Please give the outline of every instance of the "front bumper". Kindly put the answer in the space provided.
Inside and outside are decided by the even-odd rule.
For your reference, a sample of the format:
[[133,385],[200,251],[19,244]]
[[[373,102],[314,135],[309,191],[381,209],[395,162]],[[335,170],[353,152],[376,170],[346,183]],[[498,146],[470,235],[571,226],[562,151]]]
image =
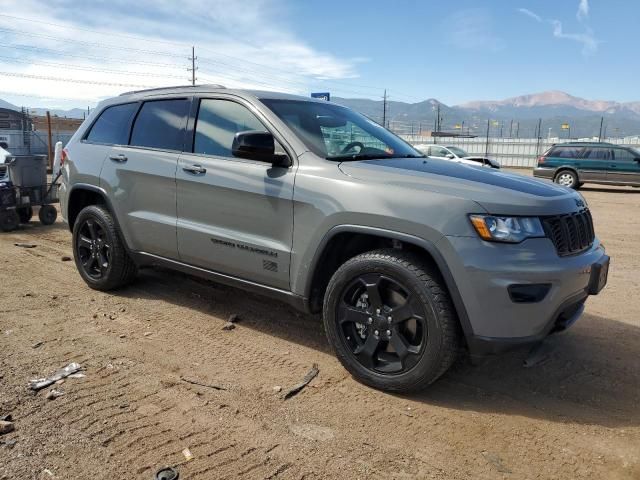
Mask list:
[[[570,257],[559,257],[551,241],[545,238],[530,239],[518,244],[506,244],[486,242],[476,237],[445,237],[437,244],[450,269],[459,292],[468,321],[464,333],[472,356],[495,353],[539,341],[551,333],[566,329],[578,319],[584,309],[584,303],[588,297],[592,266],[606,258],[604,250],[597,239],[589,250]],[[522,303],[517,303],[509,292],[510,285],[548,285],[548,290],[541,300]]]

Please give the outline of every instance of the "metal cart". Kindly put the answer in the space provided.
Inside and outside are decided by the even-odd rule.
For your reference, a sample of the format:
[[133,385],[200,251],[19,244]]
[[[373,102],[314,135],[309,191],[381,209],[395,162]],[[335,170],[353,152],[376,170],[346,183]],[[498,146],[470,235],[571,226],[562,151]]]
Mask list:
[[0,165],[0,231],[8,232],[16,229],[20,223],[27,223],[32,219],[34,206],[40,206],[38,217],[43,225],[50,225],[54,223],[57,217],[57,211],[54,204],[59,202],[57,176],[51,183],[47,183],[46,166],[46,157],[38,156],[18,156],[11,158],[10,162]]

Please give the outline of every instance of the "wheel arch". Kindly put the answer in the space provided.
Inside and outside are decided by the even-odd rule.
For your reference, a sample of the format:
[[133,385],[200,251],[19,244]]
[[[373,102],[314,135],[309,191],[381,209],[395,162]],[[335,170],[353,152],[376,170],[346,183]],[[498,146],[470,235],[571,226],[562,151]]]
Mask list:
[[564,165],[557,168],[556,169],[553,175],[554,182],[556,178],[564,171],[570,171],[576,176],[577,182],[578,184],[580,181],[580,176],[578,171],[575,166]]
[[321,310],[322,302],[329,280],[335,271],[347,260],[362,253],[380,248],[393,247],[415,252],[434,267],[440,274],[449,292],[465,337],[473,336],[473,333],[466,309],[452,273],[435,243],[413,235],[374,227],[354,225],[341,225],[332,228],[323,238],[319,245],[309,270],[305,287],[305,296],[308,300],[308,309],[314,313]]

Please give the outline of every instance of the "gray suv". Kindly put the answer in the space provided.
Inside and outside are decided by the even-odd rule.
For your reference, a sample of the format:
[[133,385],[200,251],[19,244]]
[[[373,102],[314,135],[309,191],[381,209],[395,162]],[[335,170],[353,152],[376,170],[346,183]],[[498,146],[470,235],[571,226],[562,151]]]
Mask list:
[[583,311],[586,298],[599,292],[606,284],[609,259],[595,235],[591,215],[583,198],[572,190],[535,179],[428,158],[379,125],[351,110],[325,101],[269,92],[229,90],[216,85],[135,91],[100,103],[72,138],[64,151],[61,203],[63,215],[73,233],[73,250],[79,274],[92,289],[111,290],[131,283],[140,267],[163,266],[279,298],[308,313],[322,312],[325,330],[339,360],[360,381],[383,390],[408,391],[426,386],[444,373],[463,349],[474,358],[537,341],[572,324]]

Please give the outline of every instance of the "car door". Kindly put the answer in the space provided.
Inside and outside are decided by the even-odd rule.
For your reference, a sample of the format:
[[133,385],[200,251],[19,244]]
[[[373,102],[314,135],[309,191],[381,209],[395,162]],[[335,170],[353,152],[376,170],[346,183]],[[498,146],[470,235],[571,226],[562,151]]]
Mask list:
[[267,120],[250,104],[234,97],[201,98],[193,130],[193,145],[191,151],[180,156],[177,174],[178,209],[177,214],[177,235],[180,258],[183,262],[217,272],[279,288],[289,288],[289,268],[293,229],[293,200],[294,168],[275,167],[265,162],[234,157],[230,151],[235,133],[251,130],[269,130]]
[[607,182],[620,183],[632,185],[640,185],[640,155],[629,149],[625,148],[613,148],[613,158],[610,163],[607,175]]
[[580,181],[584,181],[603,182],[607,181],[607,172],[612,156],[612,152],[611,148],[594,146],[585,148],[579,158],[575,160],[575,166],[578,172]]
[[129,248],[173,259],[178,259],[176,232],[176,170],[179,156],[184,144],[186,127],[191,101],[188,97],[147,101],[141,104],[133,123],[128,145],[114,145],[105,161],[101,175],[101,184],[106,189]]

